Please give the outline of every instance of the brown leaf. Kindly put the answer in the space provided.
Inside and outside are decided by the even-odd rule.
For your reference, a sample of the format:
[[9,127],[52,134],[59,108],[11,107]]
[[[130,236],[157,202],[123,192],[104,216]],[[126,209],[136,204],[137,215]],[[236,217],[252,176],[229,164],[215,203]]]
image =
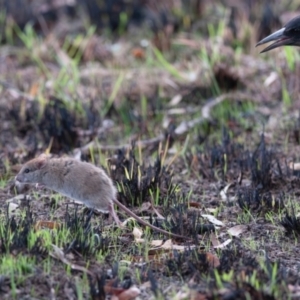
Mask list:
[[140,290],[136,287],[134,286],[126,290],[124,290],[120,295],[119,293],[118,299],[121,300],[127,300],[136,298],[140,293]]
[[36,97],[38,93],[39,89],[39,84],[40,83],[36,82],[32,84],[29,91],[29,95],[33,97]]
[[189,205],[189,207],[201,208],[201,204],[198,202],[196,202],[190,201],[188,205]]
[[134,57],[135,58],[140,60],[144,60],[145,58],[145,52],[142,48],[138,47],[137,48],[133,48],[131,52],[131,53]]
[[206,253],[206,258],[210,266],[210,267],[215,268],[219,266],[220,264],[220,262],[219,258],[211,253]]
[[51,230],[55,229],[58,229],[61,225],[60,223],[53,221],[39,221],[35,224],[34,229],[37,230],[44,228],[53,229]]

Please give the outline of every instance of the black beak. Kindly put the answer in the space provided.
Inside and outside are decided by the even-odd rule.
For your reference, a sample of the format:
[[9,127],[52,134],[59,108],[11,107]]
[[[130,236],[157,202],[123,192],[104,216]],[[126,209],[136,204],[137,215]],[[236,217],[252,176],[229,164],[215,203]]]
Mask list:
[[278,47],[283,46],[300,46],[300,16],[298,16],[293,19],[286,24],[283,28],[275,32],[258,42],[256,46],[258,46],[272,41],[276,41],[275,42],[261,51],[261,53],[265,52]]
[[294,41],[293,37],[286,36],[285,33],[285,27],[275,32],[258,42],[256,46],[258,46],[272,41],[276,41],[276,42],[267,47],[260,52],[261,53],[263,53],[275,48],[282,46],[289,45],[294,45]]

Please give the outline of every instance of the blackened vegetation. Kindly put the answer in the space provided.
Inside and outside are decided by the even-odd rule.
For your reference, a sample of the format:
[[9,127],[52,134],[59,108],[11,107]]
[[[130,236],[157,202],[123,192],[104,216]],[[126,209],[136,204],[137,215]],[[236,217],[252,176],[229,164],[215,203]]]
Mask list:
[[106,280],[106,277],[103,273],[100,277],[100,275],[96,276],[96,278],[95,279],[90,276],[89,275],[90,294],[92,300],[105,300],[106,298],[106,294],[104,289]]
[[178,252],[174,251],[174,258],[167,260],[165,266],[164,275],[169,276],[173,276],[179,274],[184,277],[189,276],[193,276],[193,280],[199,281],[203,275],[207,274],[210,269],[209,262],[207,258],[207,253],[200,253],[195,250],[188,250],[183,252]]
[[199,234],[203,234],[213,232],[215,231],[215,226],[212,224],[197,224],[196,231]]
[[84,104],[83,106],[85,114],[86,115],[82,118],[82,122],[85,126],[83,127],[85,127],[92,132],[92,137],[96,136],[97,130],[101,125],[101,121],[100,112],[96,105],[96,102],[100,100],[91,99],[90,103],[86,105]]
[[[250,299],[277,299],[272,295],[272,291],[264,292],[242,279],[246,277],[251,277],[255,278],[257,282],[276,282],[278,285],[283,283],[288,277],[290,281],[293,275],[280,265],[280,261],[271,262],[266,252],[265,255],[264,260],[259,262],[256,256],[252,254],[237,240],[229,249],[225,249],[220,252],[220,264],[218,268],[220,275],[227,274],[230,270],[234,270],[234,274],[232,280],[230,282],[223,282],[227,289],[226,293],[221,299],[247,299],[246,294],[250,295]],[[278,299],[285,298],[288,292],[285,286],[284,285],[279,289],[281,294]]]
[[37,101],[31,101],[29,102],[21,98],[20,101],[12,101],[8,109],[5,106],[1,107],[3,115],[3,119],[6,119],[5,116],[15,121],[15,126],[18,132],[22,136],[26,136],[34,130],[37,130],[37,126],[36,121],[39,114],[39,105]]
[[168,217],[163,222],[163,227],[170,228],[172,229],[172,232],[183,235],[187,235],[194,239],[197,244],[199,242],[197,234],[208,234],[215,231],[214,225],[201,223],[201,219],[198,212],[188,210],[187,204],[182,200],[188,198],[184,195],[177,195],[173,197],[172,203],[174,203],[172,207],[163,207],[163,215]]
[[279,1],[249,1],[235,2],[223,0],[222,1],[226,6],[230,13],[229,19],[227,25],[227,30],[228,30],[226,38],[231,44],[234,48],[239,47],[243,44],[243,46],[249,44],[249,39],[243,39],[243,33],[245,29],[242,25],[246,18],[250,24],[254,23],[258,24],[258,28],[255,32],[256,36],[255,40],[260,40],[273,32],[279,28],[283,27],[280,16],[281,16],[281,11],[284,6],[290,5]]
[[155,296],[156,297],[158,297],[160,292],[159,285],[154,275],[154,274],[151,269],[149,270],[148,271],[146,276],[142,276],[146,278],[143,278],[143,280],[151,282],[150,283],[151,285],[151,290]]
[[225,178],[227,166],[231,159],[231,162],[234,157],[237,149],[236,150],[236,145],[230,143],[230,139],[226,132],[223,136],[222,143],[221,145],[217,145],[211,149],[210,154],[210,163],[211,177],[214,178],[218,174],[222,180],[223,181],[225,181]]
[[[208,147],[204,152],[200,151],[196,153],[196,157],[188,155],[188,159],[191,160],[191,167],[193,167],[194,171],[199,173],[203,178],[211,180],[221,180],[223,183],[227,181],[237,180],[241,173],[248,172],[250,168],[251,164],[251,155],[249,151],[245,149],[243,145],[232,142],[228,130],[225,128],[223,128],[222,135],[222,140],[221,144]],[[196,158],[197,164],[193,163]]]
[[274,159],[274,153],[266,148],[264,136],[262,133],[260,144],[259,145],[252,155],[251,174],[252,185],[255,187],[266,188],[270,188],[272,183],[272,175],[271,171],[272,163]]
[[299,217],[296,217],[294,209],[294,207],[292,207],[291,210],[291,212],[286,212],[285,216],[283,218],[280,222],[280,223],[284,228],[286,232],[287,235],[294,235],[299,236],[300,234],[300,221]]
[[234,71],[229,68],[228,69],[228,65],[223,63],[224,64],[219,64],[214,67],[214,75],[220,89],[227,91],[234,90],[238,87],[239,81],[238,75]]
[[[211,147],[207,147],[206,151],[196,153],[192,156],[189,154],[187,155],[194,172],[198,172],[206,180],[212,181],[219,180],[222,187],[231,182],[236,189],[237,202],[240,208],[257,212],[269,210],[273,211],[284,208],[285,196],[283,190],[276,191],[284,183],[291,174],[288,168],[282,169],[276,154],[272,149],[268,149],[265,143],[265,138],[263,133],[257,147],[252,153],[242,145],[232,142],[228,130],[223,127],[223,132],[222,143]],[[243,179],[250,176],[251,180],[251,184],[247,186],[243,186]],[[270,193],[273,188],[276,192],[275,194]]]
[[[5,219],[0,221],[2,222],[2,228],[0,236],[0,247],[1,259],[7,255],[8,257],[17,256],[24,256],[30,262],[30,259],[35,259],[30,263],[13,268],[9,273],[0,275],[0,299],[14,299],[13,291],[22,289],[22,293],[28,295],[32,295],[33,291],[38,299],[42,299],[46,295],[51,293],[50,289],[53,288],[56,290],[56,295],[57,299],[65,299],[66,295],[66,289],[68,289],[68,295],[73,294],[75,299],[77,293],[73,278],[69,278],[60,270],[56,270],[56,273],[47,274],[39,264],[49,257],[49,253],[44,245],[44,241],[42,237],[38,237],[33,245],[29,243],[32,230],[33,232],[36,221],[29,205],[25,206],[25,215],[22,217],[9,216],[7,211]],[[83,243],[79,247],[77,242],[71,250],[86,254],[88,248],[92,249]],[[86,243],[92,240],[90,232],[85,235]],[[67,225],[73,229],[72,225],[72,221],[68,220]],[[54,263],[51,271],[60,265]],[[84,225],[78,221],[77,229]],[[99,249],[97,242],[92,245]],[[38,265],[34,265],[34,261]]]
[[274,184],[272,180],[276,177],[280,180],[284,182],[284,176],[277,158],[272,150],[268,150],[265,143],[264,135],[262,134],[260,143],[254,152],[251,156],[251,187],[242,187],[238,190],[237,197],[239,206],[243,209],[254,211],[269,210],[275,210],[284,208],[285,197],[283,192],[280,192],[277,196],[273,196],[270,191]]
[[44,141],[48,146],[52,138],[52,151],[55,153],[59,152],[63,150],[67,152],[74,148],[77,144],[77,133],[75,130],[75,118],[71,111],[66,107],[66,103],[59,99],[55,98],[51,98],[49,102],[46,106],[42,117],[39,123],[39,127],[41,131]]
[[157,158],[154,164],[147,167],[139,164],[135,156],[134,147],[127,152],[125,149],[119,150],[110,162],[111,177],[121,186],[120,199],[128,205],[140,205],[144,202],[150,201],[153,196],[154,199],[158,192],[160,193],[159,204],[162,204],[163,197],[167,197],[171,194],[175,187],[172,182],[172,174],[163,165],[160,157]]
[[[86,8],[89,17],[92,23],[100,29],[105,27],[109,27],[113,32],[120,28],[121,25],[126,27],[131,23],[136,25],[140,25],[145,17],[145,12],[143,9],[143,3],[140,1],[133,1],[115,0],[111,1],[107,0],[103,1],[85,0],[79,0]],[[128,23],[124,24],[121,24],[122,21],[120,17],[122,13],[127,15]]]
[[[6,16],[5,23],[9,23],[9,19],[13,19],[18,26],[22,29],[30,22],[36,30],[45,33],[45,29],[48,29],[63,16],[66,16],[73,20],[81,14],[77,13],[84,8],[86,13],[92,24],[100,30],[107,28],[114,32],[120,29],[124,31],[130,26],[140,26],[144,23],[149,28],[156,33],[168,26],[178,27],[178,20],[172,12],[172,7],[163,3],[151,3],[151,1],[145,1],[105,0],[98,1],[92,0],[78,0],[73,2],[44,0],[38,0],[33,2],[28,0],[2,0],[0,3],[0,9],[5,12]],[[25,8],[20,11],[20,7]]]
[[[38,127],[39,105],[37,101],[28,102],[24,99],[20,99],[20,101],[12,101],[10,106],[1,106],[0,110],[3,115],[2,120],[9,119],[13,124],[16,132],[18,136],[25,139],[24,143],[28,152],[28,157],[34,156],[37,150],[38,146],[39,137],[37,133],[38,131]],[[6,145],[8,137],[10,137],[12,133],[10,126],[9,128],[3,129],[1,136],[5,139],[2,141],[2,145]]]
[[263,7],[263,11],[262,15],[261,22],[258,29],[257,40],[260,40],[269,35],[273,32],[274,28],[281,28],[282,26],[281,22],[280,21],[279,15],[276,11],[275,13],[273,8],[276,6],[270,4],[270,2],[265,2]]
[[[12,106],[8,112],[10,118],[14,123],[18,134],[22,136],[26,135],[26,143],[30,151],[28,153],[28,157],[31,157],[35,155],[37,150],[38,141],[42,137],[45,145],[52,143],[51,152],[57,153],[63,150],[66,151],[70,151],[73,147],[77,145],[77,133],[75,129],[76,126],[74,113],[66,107],[66,105],[62,100],[52,97],[46,105],[43,112],[37,101],[23,102],[24,101],[14,101]],[[26,106],[23,115],[22,113],[24,102]]]
[[76,208],[72,216],[70,214],[67,207],[65,218],[65,227],[69,230],[71,235],[73,239],[70,243],[66,245],[65,249],[65,253],[73,251],[80,254],[84,256],[93,255],[101,250],[102,251],[107,251],[108,245],[108,240],[102,237],[102,230],[98,227],[92,228],[91,221],[93,210],[87,216],[83,214],[79,215]]
[[[0,9],[3,14],[4,12],[4,23],[7,27],[7,24],[11,24],[12,19],[22,30],[28,23],[32,24],[37,31],[43,31],[52,27],[56,21],[60,18],[61,15],[65,15],[71,17],[75,17],[76,13],[75,7],[72,5],[68,5],[67,1],[50,1],[38,0],[34,1],[26,0],[0,0]],[[5,31],[5,26],[1,26],[0,33],[0,38],[1,36],[0,42],[2,42],[1,38],[5,38],[4,29]]]
[[253,212],[258,212],[265,211],[263,212],[279,210],[284,208],[285,198],[284,193],[280,193],[276,196],[272,196],[270,191],[265,192],[261,189],[249,187],[247,188],[239,189],[237,193],[237,198],[238,204],[242,210],[249,210]]
[[188,234],[194,237],[199,230],[199,216],[194,215],[193,217],[187,215],[186,195],[175,192],[177,186],[172,183],[173,174],[162,164],[162,159],[158,156],[153,165],[145,166],[139,164],[135,156],[134,145],[128,152],[124,150],[119,150],[115,156],[110,162],[110,175],[121,188],[119,195],[119,200],[128,207],[135,206],[140,206],[145,202],[150,202],[155,205],[162,205],[163,215],[167,217],[164,221],[150,218],[149,222],[158,227],[161,227],[177,234]]
[[[178,276],[186,280],[191,280],[195,285],[197,282],[197,289],[202,295],[204,299],[276,299],[273,295],[271,290],[267,292],[248,282],[245,278],[255,278],[255,281],[260,283],[267,282],[271,282],[274,284],[281,285],[279,299],[283,299],[287,296],[288,292],[287,288],[282,284],[286,280],[293,280],[293,274],[282,267],[279,261],[271,262],[266,253],[264,260],[259,262],[256,256],[252,254],[244,247],[240,241],[236,240],[228,249],[220,249],[218,254],[219,260],[219,267],[215,266],[210,254],[204,252],[202,253],[197,250],[186,250],[180,253],[175,251],[172,258],[166,261],[163,271],[165,276]],[[234,270],[230,281],[224,280],[222,276]],[[220,283],[225,290],[220,291]],[[214,272],[216,268],[218,273]]]
[[[22,138],[26,138],[24,142],[28,151],[27,155],[27,159],[34,157],[38,151],[38,142],[42,139],[45,146],[51,145],[50,151],[55,154],[60,153],[66,153],[86,142],[90,141],[96,134],[101,122],[99,111],[95,106],[93,99],[86,104],[79,103],[81,109],[75,107],[69,107],[68,103],[56,97],[50,97],[44,108],[41,107],[38,101],[13,101],[11,106],[1,107],[5,116],[4,119],[7,119],[14,124],[16,134]],[[78,128],[87,129],[87,136],[83,137],[79,133]],[[11,136],[11,127],[9,129]],[[2,137],[5,136],[3,131]],[[6,141],[2,141],[4,145]]]
[[43,241],[39,236],[29,250],[30,233],[33,229],[35,223],[35,219],[32,212],[29,203],[25,208],[25,216],[20,218],[13,216],[9,216],[7,207],[7,211],[6,218],[4,221],[3,230],[0,236],[1,245],[0,249],[2,254],[14,252],[15,253],[27,253],[35,256],[39,261],[48,254],[43,245]]
[[[19,252],[28,251],[34,255],[40,255],[44,256],[46,253],[44,248],[42,239],[38,238],[34,245],[28,250],[28,245],[30,232],[35,229],[34,228],[36,221],[29,205],[26,205],[25,210],[25,216],[20,218],[13,216],[10,217],[7,212],[0,238],[1,244],[1,253],[5,253],[15,251]],[[100,250],[103,251],[107,250],[107,240],[101,237],[102,231],[99,227],[92,228],[91,223],[91,219],[93,212],[91,211],[89,215],[78,215],[76,208],[72,217],[67,209],[65,216],[65,222],[64,227],[70,231],[70,235],[73,239],[73,241],[66,245],[66,252],[74,251],[83,255],[91,255]],[[63,229],[57,228],[58,231]]]
[[[65,299],[67,293],[68,295],[72,294],[76,298],[77,293],[73,275],[67,276],[60,270],[61,266],[54,263],[51,270],[58,268],[55,273],[47,274],[44,272],[43,267],[20,266],[20,270],[15,273],[8,276],[5,274],[0,275],[0,299],[13,299],[12,292],[15,288],[20,289],[26,294],[32,294],[34,288],[35,295],[40,299],[49,294],[51,288],[55,288],[57,299]],[[38,237],[33,245],[29,245],[31,232],[35,229],[36,220],[28,204],[25,208],[25,213],[24,217],[9,216],[7,211],[6,217],[3,221],[0,237],[0,252],[2,256],[7,254],[12,255],[26,255],[27,258],[33,257],[37,263],[43,262],[46,258],[50,259],[48,250],[44,245],[44,241],[42,237]],[[107,240],[102,238],[101,233],[103,232],[97,227],[92,229],[91,222],[92,211],[88,216],[77,214],[77,209],[72,216],[67,209],[64,227],[57,228],[58,234],[60,230],[70,230],[70,241],[64,248],[66,254],[70,252],[74,253],[76,258],[80,260],[82,256],[91,256],[100,251],[104,254],[108,249],[108,244]],[[90,295],[91,299],[105,299],[104,287],[107,279],[106,270],[99,271],[96,266],[91,266],[94,272],[94,278],[90,278]],[[124,290],[128,288],[132,285],[132,279],[128,276],[123,279],[121,286]],[[116,287],[121,285],[116,270],[113,274]],[[79,264],[85,265],[87,263],[81,260]]]
[[[217,299],[232,300],[238,299],[241,300],[253,299],[266,300],[274,300],[278,299],[274,296],[269,294],[269,293],[259,290],[254,286],[247,282],[243,281],[242,283],[238,280],[237,280],[233,283],[227,284],[226,287],[227,289],[225,294],[220,292],[214,294],[214,297],[209,299],[215,299],[218,297]],[[283,294],[287,296],[287,293]]]
[[[79,146],[81,141],[77,128],[88,129],[87,135],[91,140],[96,134],[96,130],[101,126],[101,120],[99,111],[95,105],[95,101],[92,99],[88,102],[84,104],[79,101],[74,99],[75,104],[74,107],[69,107],[67,102],[55,97],[50,97],[50,98],[43,112],[43,114],[39,123],[39,128],[45,143],[48,144],[52,139],[52,146],[51,150],[53,153],[68,152]],[[81,108],[76,108],[76,106],[80,106]]]

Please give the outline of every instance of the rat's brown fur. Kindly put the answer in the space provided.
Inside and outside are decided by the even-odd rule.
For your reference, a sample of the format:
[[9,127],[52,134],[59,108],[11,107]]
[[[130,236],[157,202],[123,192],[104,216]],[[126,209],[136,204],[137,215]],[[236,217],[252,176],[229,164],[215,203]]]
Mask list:
[[51,158],[46,155],[42,155],[26,163],[25,163],[16,177],[16,180],[23,183],[40,184],[48,188],[80,202],[89,207],[100,211],[104,213],[110,213],[118,225],[121,226],[121,223],[116,214],[112,203],[114,203],[136,220],[143,225],[149,227],[166,235],[177,238],[185,238],[185,237],[167,232],[144,221],[117,200],[117,191],[111,179],[107,175],[104,170],[86,162],[82,162],[72,158]]

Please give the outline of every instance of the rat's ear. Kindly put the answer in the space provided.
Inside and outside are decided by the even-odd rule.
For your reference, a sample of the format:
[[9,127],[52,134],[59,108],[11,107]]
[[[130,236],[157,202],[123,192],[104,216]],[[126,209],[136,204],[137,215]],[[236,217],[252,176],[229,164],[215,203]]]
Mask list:
[[46,159],[50,157],[50,155],[45,153],[43,153],[39,155],[38,158],[41,159]]
[[45,167],[47,161],[47,157],[45,156],[46,157],[42,156],[44,157],[39,156],[37,162],[36,162],[38,170],[39,169],[43,169],[41,168]]

